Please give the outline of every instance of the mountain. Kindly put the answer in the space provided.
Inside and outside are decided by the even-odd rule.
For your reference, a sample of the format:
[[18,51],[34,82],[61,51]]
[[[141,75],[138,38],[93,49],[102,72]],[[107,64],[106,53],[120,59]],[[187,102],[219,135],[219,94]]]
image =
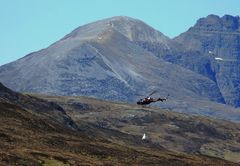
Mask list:
[[[238,78],[237,64],[233,71],[223,64],[224,68],[227,68],[233,72],[228,76],[223,76],[221,64],[216,62],[208,56],[203,55],[199,50],[188,49],[180,39],[183,34],[177,38],[172,40],[165,36],[160,32],[154,29],[141,21],[132,18],[119,16],[102,20],[79,27],[58,41],[46,48],[28,55],[14,62],[4,65],[0,67],[0,81],[15,90],[22,92],[30,92],[55,95],[89,96],[104,99],[115,101],[133,102],[146,95],[154,90],[158,90],[158,95],[165,96],[169,93],[172,101],[168,108],[180,108],[187,101],[190,107],[194,107],[198,102],[210,101],[238,106],[238,81],[234,80],[230,82],[230,78]],[[199,112],[199,108],[190,110],[190,112]],[[217,104],[213,109],[218,111]]]
[[[135,93],[139,91],[147,92],[156,87],[165,94],[171,93],[175,96],[180,96],[176,94],[184,94],[188,96],[211,98],[214,101],[222,101],[219,90],[211,91],[208,89],[218,89],[217,85],[211,80],[181,67],[173,65],[162,60],[134,43],[147,40],[156,41],[167,47],[169,39],[142,22],[124,17],[115,17],[83,26],[75,30],[64,38],[45,49],[39,51],[28,55],[21,59],[12,63],[5,65],[0,68],[0,78],[3,83],[16,90],[27,92],[34,92],[63,95],[82,95],[93,96],[106,99],[128,100],[135,97]],[[206,82],[206,86],[202,86],[200,82]]]
[[[137,125],[140,129],[144,123],[150,124],[153,117],[157,118],[165,119],[164,126],[166,121],[178,124],[188,123],[188,118],[184,116],[160,110],[150,109],[142,109],[133,105],[126,105],[118,103],[111,103],[89,98],[69,97],[60,96],[56,97],[28,94],[17,93],[0,84],[0,137],[1,141],[0,148],[0,165],[7,165],[11,166],[16,165],[44,166],[49,165],[148,165],[198,165],[202,166],[213,165],[229,165],[233,166],[237,165],[238,143],[233,141],[239,137],[239,125],[228,122],[222,122],[210,121],[211,127],[206,126],[209,120],[205,119],[199,118],[200,122],[197,122],[198,117],[195,117],[190,128],[180,127],[178,132],[174,132],[172,123],[171,134],[163,139],[168,139],[168,143],[162,145],[150,139],[154,138],[147,132],[147,140],[142,140],[139,132],[135,132]],[[204,142],[211,144],[211,139],[215,139],[224,146],[227,145],[227,149],[228,153],[223,152],[215,154],[218,147],[211,149],[207,146],[202,148],[201,153],[191,153],[174,152],[163,147],[171,147],[170,136],[175,135],[180,136],[179,132],[183,134],[188,132],[197,134],[188,137],[204,137],[206,133],[212,137]],[[110,121],[121,126],[120,122],[128,127],[130,133],[126,133],[123,128],[114,129],[114,125],[110,126]],[[103,118],[103,113],[108,116],[115,115],[109,121]],[[136,117],[128,116],[132,109],[132,114],[139,112]],[[73,122],[70,124],[65,123],[61,119]],[[190,146],[192,151],[198,148]],[[202,144],[198,141],[198,146]],[[233,143],[236,147],[231,147]],[[114,118],[120,114],[117,119]],[[194,123],[200,123],[195,126]],[[131,130],[132,123],[134,127]],[[192,139],[193,142],[198,139]],[[177,141],[178,146],[181,146]],[[175,121],[176,116],[178,117]]]
[[[240,76],[240,24],[240,20],[239,16],[233,17],[235,16],[226,15],[221,17],[214,15],[210,15],[205,18],[199,19],[196,24],[187,31],[174,39],[177,43],[182,43],[187,51],[194,52],[192,57],[191,55],[189,58],[188,54],[180,56],[183,63],[180,62],[181,66],[184,66],[193,70],[201,74],[206,75],[217,83],[218,86],[226,104],[238,107],[240,106],[240,82],[239,84]],[[199,65],[200,59],[194,60],[195,57],[201,57],[202,60]],[[190,59],[192,63],[192,67],[185,63],[190,61]],[[202,70],[205,70],[206,72],[199,70],[199,67],[195,66],[201,66]]]

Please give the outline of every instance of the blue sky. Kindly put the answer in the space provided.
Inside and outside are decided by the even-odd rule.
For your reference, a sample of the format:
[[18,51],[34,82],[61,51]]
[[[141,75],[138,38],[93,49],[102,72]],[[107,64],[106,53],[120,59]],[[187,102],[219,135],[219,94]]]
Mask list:
[[189,27],[194,25],[197,19],[204,17],[210,14],[215,14],[221,16],[228,14],[236,16],[240,13],[240,0],[174,0],[37,0],[0,0],[0,65],[2,65],[20,58],[31,52],[39,50],[48,46],[61,38],[79,26],[101,19],[116,16],[127,16],[140,19],[169,37],[174,37],[187,30]]

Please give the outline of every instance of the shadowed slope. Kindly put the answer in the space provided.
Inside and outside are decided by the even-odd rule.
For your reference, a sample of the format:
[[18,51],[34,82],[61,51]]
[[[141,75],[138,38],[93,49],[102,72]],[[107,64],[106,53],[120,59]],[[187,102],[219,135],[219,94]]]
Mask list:
[[[199,19],[196,24],[187,31],[188,32],[183,33],[173,40],[177,42],[183,44],[186,50],[193,53],[182,54],[181,58],[182,62],[177,62],[181,65],[203,74],[215,80],[224,99],[225,103],[236,107],[240,107],[240,85],[239,81],[240,77],[240,46],[240,21],[239,16],[233,17],[235,16],[226,15],[221,17],[214,15],[210,15],[206,17]],[[185,62],[192,62],[190,64]],[[218,61],[220,57],[221,61]],[[202,59],[202,62],[199,61]]]

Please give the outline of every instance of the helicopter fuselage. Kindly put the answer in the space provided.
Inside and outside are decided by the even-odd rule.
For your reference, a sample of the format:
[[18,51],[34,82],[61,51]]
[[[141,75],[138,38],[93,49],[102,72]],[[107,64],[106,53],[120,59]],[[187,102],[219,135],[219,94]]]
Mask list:
[[162,102],[166,100],[164,97],[163,99],[161,98],[156,99],[152,98],[143,98],[145,99],[141,99],[136,103],[139,105],[147,105],[153,102],[162,101]]

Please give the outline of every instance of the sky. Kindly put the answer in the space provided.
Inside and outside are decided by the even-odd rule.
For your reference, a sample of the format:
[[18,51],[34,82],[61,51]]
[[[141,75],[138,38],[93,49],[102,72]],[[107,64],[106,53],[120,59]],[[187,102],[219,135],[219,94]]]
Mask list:
[[215,14],[221,16],[228,14],[235,16],[240,14],[240,0],[153,0],[0,0],[0,66],[18,59],[30,53],[47,47],[63,37],[79,26],[98,20],[115,16],[127,16],[139,19],[171,38],[172,38],[188,30],[200,18],[205,17],[210,14]]

